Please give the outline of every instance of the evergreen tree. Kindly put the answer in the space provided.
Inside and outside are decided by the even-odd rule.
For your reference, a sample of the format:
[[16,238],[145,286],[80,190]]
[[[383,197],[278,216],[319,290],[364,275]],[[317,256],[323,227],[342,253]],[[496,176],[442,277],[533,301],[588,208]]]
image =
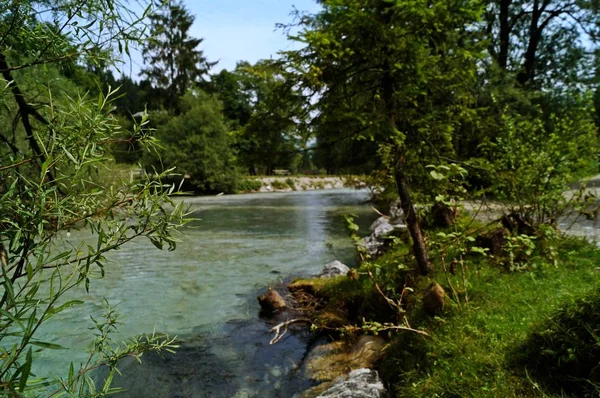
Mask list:
[[204,56],[203,51],[198,49],[203,40],[189,36],[189,31],[195,19],[180,2],[169,2],[163,12],[156,13],[150,16],[151,31],[150,32],[151,38],[143,51],[144,62],[149,66],[141,70],[141,75],[145,76],[153,85],[163,99],[162,106],[167,109],[179,112],[178,98],[185,94],[187,90],[195,84],[201,82],[211,67],[217,64],[208,62]]

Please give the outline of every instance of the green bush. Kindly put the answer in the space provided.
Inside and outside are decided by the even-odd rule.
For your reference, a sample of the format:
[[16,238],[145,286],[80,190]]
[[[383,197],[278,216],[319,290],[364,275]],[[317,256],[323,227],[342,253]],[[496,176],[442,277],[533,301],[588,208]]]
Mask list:
[[559,309],[548,321],[536,328],[527,340],[524,346],[520,348],[519,365],[524,366],[527,372],[549,389],[554,390],[558,393],[565,393],[577,396],[598,396],[600,389],[600,289],[596,289],[592,294],[568,304]]
[[563,192],[568,189],[574,175],[590,168],[596,156],[598,145],[597,131],[590,116],[589,103],[582,99],[574,99],[573,105],[567,110],[559,114],[544,115],[541,111],[532,115],[516,115],[507,110],[502,119],[502,135],[485,150],[490,150],[488,158],[492,159],[490,173],[492,184],[491,195],[504,202],[510,203],[511,210],[534,225],[554,220],[561,215],[567,204]]
[[190,185],[196,193],[229,193],[236,192],[239,174],[236,168],[234,152],[231,147],[231,138],[228,134],[228,128],[222,112],[222,105],[218,99],[199,90],[185,94],[181,101],[182,113],[178,115],[166,115],[163,125],[159,126],[156,133],[162,147],[154,156],[148,156],[144,163],[147,168],[161,170],[165,168],[175,167],[175,172],[181,175],[189,175]]
[[286,182],[279,180],[273,180],[271,184],[274,189],[279,190],[284,190],[290,187],[288,185]]
[[262,182],[258,180],[252,179],[241,179],[237,184],[237,191],[240,192],[248,192],[259,191],[262,186]]
[[285,181],[285,182],[289,187],[290,188],[294,191],[298,190],[293,179],[288,177]]

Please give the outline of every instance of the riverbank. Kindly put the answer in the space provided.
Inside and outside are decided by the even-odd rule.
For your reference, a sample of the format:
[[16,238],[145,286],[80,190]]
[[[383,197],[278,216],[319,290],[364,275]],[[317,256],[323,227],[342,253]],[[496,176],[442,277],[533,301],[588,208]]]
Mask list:
[[[582,391],[600,381],[593,368],[574,386],[567,373],[559,384],[560,377],[552,376],[560,366],[578,370],[587,353],[598,354],[594,349],[598,329],[597,318],[582,320],[579,300],[600,289],[600,251],[596,245],[578,238],[540,235],[528,241],[516,235],[503,235],[501,248],[494,249],[480,238],[500,229],[500,224],[480,225],[471,221],[465,213],[456,228],[427,230],[427,235],[433,238],[430,251],[435,273],[422,278],[410,265],[414,264],[408,239],[398,236],[392,249],[378,258],[368,259],[350,273],[335,278],[299,280],[290,289],[301,291],[314,328],[342,337],[349,347],[361,334],[377,334],[386,338],[383,358],[374,365],[381,375],[391,395],[401,397],[446,396],[475,397],[531,397],[586,396]],[[563,334],[556,325],[566,316],[569,333]]]
[[348,187],[360,187],[356,182],[357,178],[349,176],[262,176],[260,177],[246,177],[240,182],[239,187],[240,193],[264,192],[282,192],[305,191],[336,189],[340,189]]

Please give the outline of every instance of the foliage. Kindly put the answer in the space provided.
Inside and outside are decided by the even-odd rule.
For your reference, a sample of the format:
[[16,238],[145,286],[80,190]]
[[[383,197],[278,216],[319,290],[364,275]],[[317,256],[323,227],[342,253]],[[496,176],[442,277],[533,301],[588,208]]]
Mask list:
[[175,167],[178,174],[183,176],[188,175],[193,188],[198,192],[206,193],[235,192],[238,177],[235,162],[234,154],[230,145],[231,139],[222,112],[222,107],[218,99],[199,90],[188,93],[181,101],[181,114],[173,117],[164,114],[164,124],[160,126],[157,135],[162,147],[157,151],[155,156],[151,156],[146,163],[158,170]]
[[276,190],[285,190],[291,187],[289,187],[289,186],[286,182],[281,180],[276,179],[271,182],[272,187]]
[[252,192],[259,191],[263,185],[261,181],[249,178],[242,178],[237,184],[237,191],[240,192]]
[[574,173],[592,163],[598,149],[596,129],[591,118],[591,113],[585,102],[573,104],[561,114],[550,115],[547,119],[540,114],[536,117],[515,115],[510,112],[504,113],[502,125],[505,133],[486,149],[493,160],[490,172],[494,175],[491,192],[496,198],[505,201],[511,212],[520,214],[524,219],[537,225],[546,222],[555,222],[564,210],[568,201],[562,193],[569,187]]
[[288,187],[294,191],[298,190],[297,189],[295,182],[293,179],[288,177],[289,178],[286,178],[285,182],[288,186]]
[[232,129],[236,130],[247,124],[251,117],[254,109],[255,102],[261,100],[263,94],[261,90],[262,86],[254,86],[245,71],[249,65],[246,63],[239,63],[233,72],[225,69],[211,77],[210,81],[206,86],[206,91],[212,94],[216,94],[223,104],[223,110],[225,117],[230,121]]
[[[96,323],[100,343],[91,351],[89,363],[79,369],[72,367],[68,377],[58,384],[34,377],[36,353],[40,350],[61,348],[52,342],[44,341],[39,332],[43,325],[71,307],[82,303],[71,296],[78,290],[88,289],[92,279],[102,277],[106,271],[107,254],[137,238],[146,237],[158,248],[175,249],[177,242],[174,234],[179,226],[187,222],[182,204],[171,203],[159,179],[119,180],[104,180],[96,174],[112,161],[110,154],[111,145],[117,141],[134,143],[151,148],[156,143],[144,126],[148,123],[146,115],[129,131],[123,131],[111,112],[117,90],[99,88],[96,96],[86,95],[60,73],[65,62],[103,67],[116,64],[115,52],[126,55],[130,41],[140,39],[144,28],[138,24],[152,9],[139,16],[118,1],[85,1],[81,0],[39,1],[21,0],[0,5],[0,104],[3,122],[0,126],[0,311],[0,394],[14,396],[39,393],[36,389],[56,388],[56,394],[77,394],[82,391],[91,396],[103,395],[110,390],[110,376],[98,392],[91,384],[87,372],[104,363],[113,375],[118,358],[142,353],[146,351],[168,349],[173,341],[159,336],[150,336],[144,341],[136,338],[120,348],[110,348],[106,335],[115,325],[114,313]],[[71,245],[64,244],[65,230],[88,230],[93,234],[89,240]]]
[[[489,42],[488,54],[498,68],[514,75],[519,84],[531,87],[564,92],[577,89],[577,85],[596,79],[593,65],[595,58],[593,51],[589,51],[591,47],[597,44],[598,34],[598,2],[591,0],[575,1],[553,0],[540,1],[522,0],[486,0],[485,22],[480,27]],[[488,68],[489,72],[495,68]]]
[[285,78],[281,70],[270,62],[262,61],[253,66],[246,64],[240,64],[236,70],[242,85],[244,95],[251,100],[252,114],[245,124],[235,133],[236,145],[241,163],[252,175],[259,174],[272,175],[275,168],[292,169],[297,160],[299,147],[302,144],[298,136],[298,124],[303,118],[303,110],[299,101],[299,94]]
[[406,216],[406,222],[414,243],[415,257],[423,274],[431,273],[431,266],[411,194],[411,188],[419,187],[425,173],[423,161],[429,164],[453,153],[452,138],[462,122],[473,116],[469,107],[475,100],[473,89],[481,48],[476,45],[476,33],[467,27],[479,21],[483,9],[478,1],[416,1],[412,2],[363,0],[355,1],[322,1],[323,10],[314,15],[303,15],[299,18],[300,34],[290,37],[304,45],[300,50],[284,52],[284,63],[291,82],[302,87],[309,113],[314,111],[316,116],[310,120],[310,131],[315,131],[322,146],[324,140],[333,145],[345,139],[375,141],[379,149],[382,167],[393,179]]

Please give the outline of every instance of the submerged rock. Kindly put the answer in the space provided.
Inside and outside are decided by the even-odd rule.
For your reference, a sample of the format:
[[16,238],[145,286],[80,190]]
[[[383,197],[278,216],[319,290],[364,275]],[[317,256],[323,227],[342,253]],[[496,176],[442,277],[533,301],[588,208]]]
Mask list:
[[334,381],[333,385],[323,392],[316,398],[377,398],[384,397],[386,392],[382,382],[379,377],[378,372],[370,369],[363,368],[352,371],[348,375],[340,377]]
[[[319,393],[330,387],[335,380],[341,376],[348,374],[351,370],[356,369],[372,368],[381,357],[383,353],[382,350],[385,345],[385,340],[379,336],[361,336],[353,345],[349,345],[342,341],[337,341],[317,346],[310,352],[307,358],[307,375],[310,379],[328,383],[320,386]],[[312,396],[307,393],[306,397]],[[312,394],[313,397],[318,394]]]
[[257,297],[259,303],[263,311],[267,313],[275,313],[284,310],[287,306],[285,301],[278,292],[270,288],[265,294]]
[[325,265],[319,277],[323,278],[327,278],[336,276],[345,275],[350,271],[349,267],[337,260],[329,263]]

